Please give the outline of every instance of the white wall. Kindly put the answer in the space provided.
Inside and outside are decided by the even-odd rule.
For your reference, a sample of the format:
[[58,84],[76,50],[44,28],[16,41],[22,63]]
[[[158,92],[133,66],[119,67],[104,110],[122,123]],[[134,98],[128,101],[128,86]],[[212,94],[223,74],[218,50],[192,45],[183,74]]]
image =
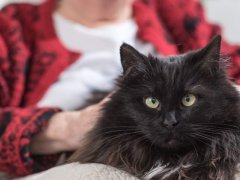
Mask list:
[[225,36],[228,40],[229,41],[237,43],[240,43],[240,0],[204,0],[205,9],[207,13],[206,14],[210,21],[215,22],[219,24],[223,27]]
[[[236,43],[240,43],[240,0],[202,0],[206,10],[206,14],[209,19],[209,21],[214,22],[219,24],[223,27],[224,31],[224,35],[228,41],[234,42]],[[21,1],[28,2],[35,2],[37,3],[43,0],[0,0],[0,6],[7,2],[13,2],[11,1],[18,2],[23,2]]]

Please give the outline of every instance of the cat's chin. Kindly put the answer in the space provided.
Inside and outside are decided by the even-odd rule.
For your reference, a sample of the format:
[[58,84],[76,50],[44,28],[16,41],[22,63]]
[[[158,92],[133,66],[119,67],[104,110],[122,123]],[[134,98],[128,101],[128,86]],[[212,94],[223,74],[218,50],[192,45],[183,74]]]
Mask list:
[[184,147],[183,144],[178,141],[179,140],[174,139],[171,139],[167,140],[158,145],[161,149],[173,151],[177,151],[182,148]]
[[164,139],[155,139],[151,142],[154,144],[160,149],[165,151],[178,152],[185,151],[185,150],[190,148],[191,144],[187,144],[187,143],[180,140],[176,138],[166,138]]

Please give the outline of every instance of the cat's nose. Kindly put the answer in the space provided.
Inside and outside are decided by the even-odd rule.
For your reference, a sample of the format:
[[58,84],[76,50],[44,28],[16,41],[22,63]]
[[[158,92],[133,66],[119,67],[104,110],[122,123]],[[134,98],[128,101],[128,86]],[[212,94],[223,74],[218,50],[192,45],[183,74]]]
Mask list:
[[179,122],[176,120],[175,113],[173,112],[171,112],[167,114],[163,122],[162,123],[163,126],[169,129],[171,129],[178,125]]

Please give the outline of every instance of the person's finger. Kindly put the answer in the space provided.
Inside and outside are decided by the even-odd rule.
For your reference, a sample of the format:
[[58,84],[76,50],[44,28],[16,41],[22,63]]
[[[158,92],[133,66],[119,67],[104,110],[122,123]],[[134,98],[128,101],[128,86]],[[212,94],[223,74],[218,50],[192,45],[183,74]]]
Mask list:
[[111,99],[111,97],[112,93],[111,93],[105,97],[102,101],[100,101],[99,105],[101,106],[110,101]]

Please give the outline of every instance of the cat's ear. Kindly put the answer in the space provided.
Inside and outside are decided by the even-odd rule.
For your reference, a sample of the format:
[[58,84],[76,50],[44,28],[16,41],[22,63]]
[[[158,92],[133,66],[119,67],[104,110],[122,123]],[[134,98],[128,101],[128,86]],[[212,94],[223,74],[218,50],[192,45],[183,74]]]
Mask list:
[[123,43],[120,48],[121,64],[122,62],[123,72],[124,74],[128,74],[131,71],[138,72],[145,71],[143,70],[147,67],[146,66],[144,62],[146,61],[146,56],[138,52],[136,49],[129,45],[125,43]]
[[202,49],[199,52],[200,57],[200,61],[202,61],[202,65],[206,68],[215,69],[219,69],[220,65],[220,59],[221,41],[221,37],[222,36],[218,35],[216,37],[212,39],[213,40]]

